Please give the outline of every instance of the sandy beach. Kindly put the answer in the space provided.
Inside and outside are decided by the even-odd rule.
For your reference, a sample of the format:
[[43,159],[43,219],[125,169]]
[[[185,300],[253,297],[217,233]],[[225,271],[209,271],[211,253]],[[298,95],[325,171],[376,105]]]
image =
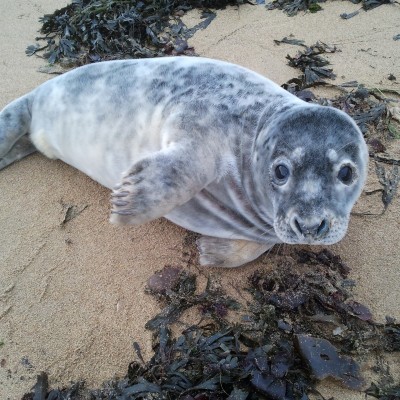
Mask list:
[[[0,361],[0,399],[18,400],[31,389],[39,372],[48,371],[51,386],[61,386],[71,381],[86,380],[89,387],[99,386],[104,380],[125,375],[128,363],[134,358],[133,341],[140,342],[146,358],[151,354],[151,335],[143,325],[160,310],[157,302],[143,292],[148,276],[166,265],[186,265],[183,253],[187,231],[163,219],[137,227],[116,227],[109,224],[109,191],[66,164],[35,154],[0,172]],[[393,36],[400,33],[400,8],[398,4],[385,5],[347,20],[340,19],[340,13],[355,11],[361,7],[348,2],[328,2],[322,4],[323,10],[315,14],[301,14],[290,18],[281,11],[268,11],[262,6],[246,5],[219,11],[216,18],[207,29],[197,32],[190,42],[198,55],[234,62],[254,70],[281,84],[298,75],[297,71],[287,65],[286,54],[295,55],[299,47],[288,45],[277,45],[272,41],[291,35],[310,44],[320,41],[336,46],[342,51],[327,55],[337,76],[336,83],[355,80],[369,87],[400,89],[400,41],[393,40]],[[355,298],[370,308],[376,320],[381,321],[388,315],[400,320],[400,202],[398,193],[387,211],[380,217],[353,216],[346,239],[329,249],[341,256],[351,268],[350,278],[356,280]],[[46,63],[41,58],[25,56],[26,45],[33,44],[40,26],[37,18],[67,4],[60,0],[1,0],[0,5],[0,108],[53,76],[36,71]],[[269,265],[267,255],[248,265],[232,270],[209,269],[214,274],[218,274],[226,287],[241,286],[250,272]],[[370,197],[363,194],[355,208],[358,212],[378,212],[383,208],[379,194]],[[342,390],[331,384],[322,384],[321,393],[341,399],[364,399],[364,394]],[[371,162],[369,178],[365,190],[371,191],[380,187]],[[387,143],[387,153],[397,159],[400,155],[400,140]],[[400,378],[399,355],[389,363],[393,375]],[[193,11],[183,19],[188,25],[198,23],[199,11]],[[69,222],[64,222],[66,213],[72,206],[79,214]],[[395,81],[387,80],[389,73],[397,77]]]

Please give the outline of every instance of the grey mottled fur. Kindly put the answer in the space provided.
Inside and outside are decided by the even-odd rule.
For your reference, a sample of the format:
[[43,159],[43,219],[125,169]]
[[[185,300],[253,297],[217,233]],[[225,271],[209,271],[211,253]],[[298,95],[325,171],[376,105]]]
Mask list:
[[[328,244],[341,240],[346,231],[351,208],[359,195],[366,176],[367,152],[362,136],[356,125],[346,114],[334,109],[305,103],[262,76],[238,66],[209,59],[180,57],[172,58],[105,62],[82,67],[51,80],[5,107],[0,117],[0,169],[37,149],[49,157],[60,159],[81,170],[100,183],[112,189],[111,223],[140,224],[163,216],[184,227],[204,235],[199,242],[201,264],[236,266],[252,260],[278,242]],[[338,171],[345,164],[352,168],[354,179],[346,185],[338,180]],[[276,182],[275,166],[284,164],[291,173],[286,183]],[[327,221],[327,233],[316,235],[313,227],[321,226],[321,221]]]

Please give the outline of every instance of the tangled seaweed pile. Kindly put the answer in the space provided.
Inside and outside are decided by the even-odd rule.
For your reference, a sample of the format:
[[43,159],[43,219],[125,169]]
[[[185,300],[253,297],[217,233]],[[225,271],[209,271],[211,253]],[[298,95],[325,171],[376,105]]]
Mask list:
[[[274,0],[267,5],[268,9],[277,9],[282,10],[290,16],[293,16],[302,11],[316,12],[322,9],[319,4],[324,2],[327,0]],[[355,4],[361,4],[362,8],[366,11],[370,10],[379,6],[386,4],[394,3],[394,0],[349,0]],[[348,14],[342,14],[341,17],[347,19],[352,17],[358,14],[358,12]]]
[[[235,5],[242,4],[245,0],[73,0],[71,4],[41,18],[42,27],[40,31],[44,36],[35,39],[47,42],[42,47],[38,44],[29,46],[26,51],[26,55],[32,55],[40,51],[44,51],[43,57],[51,64],[58,62],[68,65],[80,65],[93,62],[114,59],[156,57],[167,55],[192,54],[185,40],[194,33],[194,29],[188,30],[179,18],[187,11],[194,8],[222,8],[228,5]],[[197,28],[202,28],[214,18],[214,14],[207,12],[202,15],[208,19]]]
[[326,66],[331,63],[327,59],[321,56],[321,54],[329,53],[333,53],[337,51],[337,47],[332,47],[322,42],[318,42],[313,45],[308,47],[301,43],[299,44],[305,48],[305,49],[293,57],[288,54],[286,58],[289,60],[288,65],[301,70],[303,74],[303,84],[308,86],[326,79],[335,79],[336,76],[331,69]]
[[[146,326],[154,332],[153,356],[147,363],[143,360],[138,343],[133,344],[138,358],[130,364],[126,377],[122,380],[109,382],[98,390],[86,390],[82,382],[63,389],[47,392],[47,376],[41,373],[33,393],[25,395],[24,400],[39,399],[145,399],[226,400],[308,399],[311,392],[323,399],[315,389],[316,382],[327,377],[332,377],[348,388],[360,390],[365,384],[358,365],[353,358],[361,355],[400,351],[400,324],[388,318],[386,324],[375,324],[368,309],[352,299],[350,289],[355,284],[347,278],[349,269],[338,257],[325,250],[318,253],[299,251],[291,258],[287,256],[273,272],[257,272],[249,277],[247,290],[253,295],[251,301],[241,305],[226,295],[219,286],[210,280],[205,290],[197,295],[196,276],[179,267],[167,267],[148,280],[148,291],[157,297],[165,308]],[[199,323],[187,327],[177,338],[171,335],[169,327],[182,317],[183,309],[190,309],[190,314],[199,313]],[[373,383],[365,393],[380,399],[396,399],[400,386],[383,388]]]
[[[238,5],[253,2],[246,0],[72,0],[71,4],[41,18],[42,27],[40,31],[43,36],[36,38],[37,41],[45,41],[44,45],[30,45],[26,50],[27,56],[43,51],[43,57],[51,64],[58,62],[66,66],[77,66],[93,62],[115,59],[157,57],[168,55],[193,55],[194,51],[188,45],[186,41],[196,30],[205,28],[215,16],[209,9],[219,9],[231,5]],[[319,3],[326,0],[276,0],[266,5],[268,9],[282,9],[290,16],[306,10],[315,12],[321,9]],[[193,8],[203,8],[203,22],[189,30],[179,18]],[[392,0],[349,0],[356,3],[362,3],[363,9],[368,10],[383,4],[395,2]],[[348,14],[341,14],[342,18],[351,18],[359,12]]]

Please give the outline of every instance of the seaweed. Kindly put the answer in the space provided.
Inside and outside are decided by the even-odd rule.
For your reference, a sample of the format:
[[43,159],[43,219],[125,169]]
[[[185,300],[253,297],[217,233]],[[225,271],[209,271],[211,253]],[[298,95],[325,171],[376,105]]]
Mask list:
[[[365,193],[368,195],[371,195],[380,192],[382,193],[381,199],[384,207],[381,213],[377,215],[381,215],[385,212],[392,201],[397,192],[397,189],[400,181],[400,177],[398,165],[393,165],[391,171],[387,173],[385,167],[375,161],[375,171],[379,181],[383,188],[371,191]],[[365,215],[375,215],[377,214],[367,214]]]
[[294,16],[301,11],[305,11],[316,12],[322,9],[318,3],[326,1],[324,0],[275,0],[265,6],[269,10],[278,9],[282,10],[290,16]]
[[49,390],[48,374],[42,371],[37,377],[37,381],[33,388],[33,392],[25,394],[22,398],[22,400],[74,400],[80,400],[84,398],[82,396],[84,391],[85,386],[84,382],[77,382],[70,385],[69,387],[61,389],[55,389]]
[[398,400],[400,397],[400,384],[391,387],[383,388],[377,386],[376,384],[372,383],[370,387],[366,390],[366,394],[380,400]]
[[[203,29],[211,22],[214,17],[209,11],[204,14],[205,20],[192,29],[187,29],[180,19],[185,12],[194,8],[222,8],[228,5],[244,4],[245,0],[91,0],[73,0],[72,3],[50,14],[44,15],[40,20],[42,26],[40,31],[42,35],[35,40],[46,43],[27,46],[26,54],[30,56],[39,52],[43,52],[43,57],[51,64],[59,62],[66,66],[73,66],[106,60],[129,58],[142,58],[184,54],[193,55],[193,50],[187,44],[185,40],[191,36],[198,29]],[[182,42],[186,43],[182,48]]]
[[307,47],[307,46],[304,45],[304,40],[295,39],[293,36],[294,35],[289,35],[289,37],[284,37],[283,39],[279,40],[274,40],[274,43],[278,45],[283,44],[281,43],[286,44],[295,45]]
[[363,9],[367,11],[375,8],[384,4],[392,4],[396,1],[392,0],[362,0],[362,5]]
[[[197,277],[180,267],[167,266],[149,278],[147,292],[159,299],[164,309],[148,326],[153,332],[153,354],[149,361],[144,360],[138,343],[133,344],[136,355],[123,379],[106,382],[101,388],[88,390],[81,381],[67,388],[48,390],[46,374],[40,374],[33,393],[24,395],[25,400],[36,398],[41,400],[60,399],[133,399],[236,400],[298,399],[307,400],[312,392],[322,399],[315,388],[316,382],[331,376],[343,385],[352,389],[361,390],[365,384],[355,357],[386,352],[400,351],[400,325],[390,318],[383,324],[375,323],[368,308],[354,300],[351,292],[354,282],[348,279],[349,267],[337,256],[327,250],[316,253],[298,249],[290,256],[281,257],[276,268],[272,272],[256,271],[249,276],[245,290],[251,294],[251,299],[239,303],[229,298],[218,284],[209,276],[206,289],[198,294]],[[366,393],[381,399],[395,399],[399,388],[389,379],[385,383],[371,384]],[[196,311],[200,318],[198,323],[188,325],[177,335],[171,334],[171,326],[179,324],[183,309],[189,309],[192,316]],[[164,312],[169,307],[177,312]]]
[[333,53],[339,50],[335,46],[332,47],[322,42],[318,42],[313,45],[305,47],[304,51],[299,51],[295,57],[288,55],[285,57],[289,60],[288,64],[293,67],[301,70],[303,74],[301,79],[303,80],[303,86],[311,85],[326,79],[335,79],[336,75],[332,71],[332,69],[326,67],[331,63],[327,59],[321,56],[320,54]]
[[318,379],[324,379],[327,377],[331,377],[339,380],[346,386],[352,389],[362,389],[364,382],[360,374],[360,367],[351,357],[339,355],[337,350],[327,339],[315,338],[305,335],[296,335],[296,344],[301,355],[308,365],[313,375]]
[[[208,8],[219,9],[229,5],[254,4],[247,0],[82,0],[72,0],[71,4],[44,16],[39,19],[42,26],[40,30],[41,35],[35,39],[43,44],[28,45],[26,52],[28,56],[40,53],[50,64],[59,63],[66,67],[77,66],[93,62],[116,59],[157,57],[171,55],[195,55],[194,50],[186,42],[197,30],[206,28],[216,16]],[[290,17],[301,11],[318,12],[321,8],[320,3],[325,0],[276,0],[266,5],[268,9],[283,9]],[[189,30],[179,18],[188,11],[195,8],[202,8],[204,21]],[[392,3],[394,0],[362,0],[364,9],[368,10],[387,3]],[[314,74],[331,76],[324,66],[316,66],[307,71],[310,79],[317,79]],[[353,17],[355,13],[340,15],[347,19]]]
[[33,389],[34,390],[34,394],[33,399],[36,400],[45,400],[47,392],[49,387],[48,382],[48,376],[43,371],[42,373],[38,375],[36,384],[35,385]]
[[400,324],[396,322],[393,318],[389,317],[386,317],[386,324],[385,324],[383,329],[385,334],[386,341],[384,345],[384,350],[389,352],[400,351]]
[[[362,133],[366,134],[373,125],[376,129],[387,114],[388,110],[389,101],[376,99],[374,95],[374,91],[366,88],[356,82],[352,84],[354,88],[351,92],[346,92],[342,95],[330,101],[331,105],[342,110],[351,115],[359,127]],[[342,84],[341,87],[352,87],[348,84]]]
[[181,268],[177,267],[166,266],[163,270],[158,272],[148,279],[147,292],[154,295],[159,299],[161,303],[166,305],[160,313],[146,323],[146,328],[153,331],[166,326],[170,325],[178,319],[185,310],[197,306],[201,312],[201,316],[211,316],[220,325],[224,325],[222,321],[227,314],[229,310],[234,310],[239,308],[238,302],[231,298],[225,295],[220,285],[209,277],[205,290],[199,294],[196,294],[196,275],[187,272]]
[[359,11],[355,11],[351,13],[344,13],[340,14],[340,17],[343,19],[349,19],[354,17],[355,16],[359,14]]
[[[327,1],[325,0],[274,0],[266,5],[268,10],[278,9],[283,11],[289,16],[293,16],[302,11],[308,11],[312,13],[316,12],[321,10],[323,8],[318,4]],[[373,9],[384,4],[393,4],[396,0],[350,0],[353,4],[357,4],[362,3],[362,8],[366,11]],[[360,12],[356,11],[348,14],[344,13],[340,15],[343,19],[348,19],[353,17]]]

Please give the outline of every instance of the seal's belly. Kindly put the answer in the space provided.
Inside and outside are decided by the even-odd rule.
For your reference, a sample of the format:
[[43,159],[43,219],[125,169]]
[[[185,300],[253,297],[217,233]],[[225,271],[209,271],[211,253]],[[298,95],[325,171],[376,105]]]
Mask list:
[[[138,161],[160,150],[163,145],[162,141],[163,105],[150,107],[145,101],[140,103],[140,113],[128,107],[119,108],[117,103],[90,99],[90,97],[84,97],[74,104],[68,104],[68,112],[64,111],[62,105],[49,104],[45,114],[36,112],[31,124],[31,138],[36,147],[48,157],[59,159],[73,166],[108,188],[114,188],[120,181],[123,173]],[[57,94],[53,94],[52,102],[56,104],[59,100]],[[102,99],[101,93],[96,99]],[[130,117],[125,116],[130,112]],[[40,118],[34,117],[40,114]]]

